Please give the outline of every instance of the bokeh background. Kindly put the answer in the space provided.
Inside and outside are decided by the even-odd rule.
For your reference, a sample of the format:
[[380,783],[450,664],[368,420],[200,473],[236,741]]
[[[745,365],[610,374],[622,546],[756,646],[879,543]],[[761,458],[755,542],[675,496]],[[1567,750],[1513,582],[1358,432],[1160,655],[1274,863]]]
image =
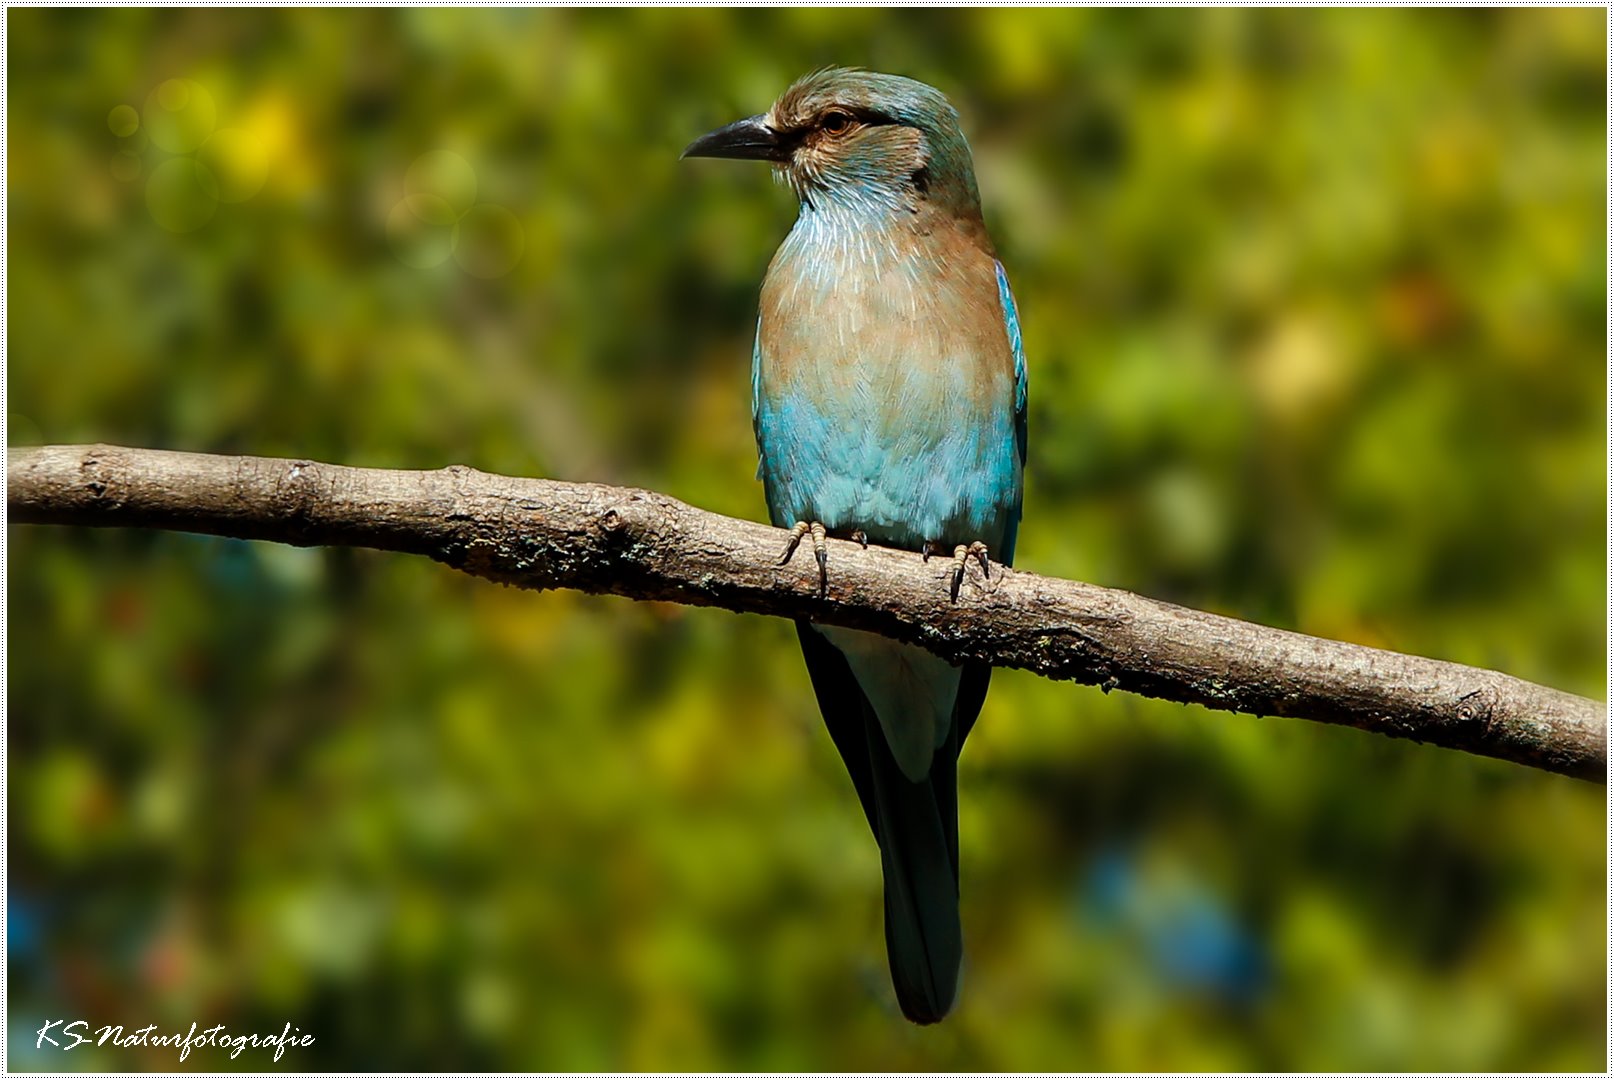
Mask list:
[[[466,462],[489,471],[648,486],[729,515],[765,517],[746,410],[756,289],[795,208],[759,165],[677,161],[690,137],[765,106],[797,74],[833,62],[899,71],[943,87],[964,114],[992,230],[1018,295],[1031,369],[1031,454],[1020,564],[1303,631],[1487,666],[1604,697],[1605,14],[1600,10],[1370,11],[79,11],[7,11],[8,443],[97,441],[408,468]],[[18,1068],[180,1068],[171,1050],[36,1052],[43,1018],[314,1033],[293,1068],[1601,1070],[1606,1060],[1604,789],[1467,755],[1297,721],[1229,716],[1001,672],[960,766],[966,966],[956,1015],[921,1031],[895,1013],[881,940],[879,859],[783,621],[611,599],[508,591],[413,558],[162,534],[12,527],[7,565],[9,1063]],[[228,1067],[219,1053],[197,1052],[184,1068]]]

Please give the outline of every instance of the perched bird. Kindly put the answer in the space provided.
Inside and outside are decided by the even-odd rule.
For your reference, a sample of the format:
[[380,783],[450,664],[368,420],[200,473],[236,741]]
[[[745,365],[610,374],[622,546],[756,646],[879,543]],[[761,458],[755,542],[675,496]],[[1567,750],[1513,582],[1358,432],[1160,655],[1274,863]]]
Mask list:
[[[990,557],[1011,564],[1021,510],[1026,438],[1026,373],[1015,304],[983,222],[972,159],[955,111],[939,90],[909,78],[839,67],[810,74],[789,87],[769,110],[697,138],[682,155],[770,161],[799,198],[799,217],[767,268],[751,372],[753,421],[770,518],[792,532],[781,563],[810,535],[823,584],[827,579],[826,534],[922,552],[951,553],[954,599],[972,558],[989,577]],[[954,1002],[962,950],[959,910],[956,757],[984,702],[991,668],[977,664],[955,666],[920,648],[863,632],[799,622],[797,631],[820,708],[882,852],[886,950],[903,1014],[921,1025],[943,1019]]]

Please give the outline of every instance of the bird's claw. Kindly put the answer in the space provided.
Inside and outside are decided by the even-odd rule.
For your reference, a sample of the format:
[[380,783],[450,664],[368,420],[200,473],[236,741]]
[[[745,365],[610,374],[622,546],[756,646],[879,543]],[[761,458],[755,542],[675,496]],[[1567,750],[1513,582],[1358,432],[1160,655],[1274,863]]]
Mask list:
[[[980,564],[984,580],[990,580],[990,564],[988,548],[983,542],[976,541],[967,545],[959,544],[953,550],[953,569],[951,577],[950,591],[951,599],[956,603],[967,571],[969,559],[973,556]],[[921,549],[923,561],[928,562],[930,555],[946,553],[945,546],[937,542],[927,542]]]
[[804,536],[811,535],[814,554],[819,570],[820,597],[827,593],[827,532],[824,525],[819,522],[798,521],[791,529],[784,551],[777,565],[783,566],[789,562]]
[[984,580],[990,580],[990,560],[987,546],[982,542],[974,542],[966,550],[966,555],[971,554],[975,555],[982,569]]
[[802,537],[807,534],[810,528],[809,523],[805,522],[797,522],[791,529],[784,549],[776,565],[782,566],[787,564],[797,548]]

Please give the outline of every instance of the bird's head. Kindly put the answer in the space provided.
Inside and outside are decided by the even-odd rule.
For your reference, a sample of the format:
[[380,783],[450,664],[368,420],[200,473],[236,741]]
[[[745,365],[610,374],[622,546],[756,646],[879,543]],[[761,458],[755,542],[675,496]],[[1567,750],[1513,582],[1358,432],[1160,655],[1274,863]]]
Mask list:
[[702,156],[772,161],[806,208],[841,207],[857,210],[918,210],[926,204],[955,214],[979,216],[979,201],[969,149],[959,126],[957,113],[939,90],[910,78],[855,69],[830,68],[807,75],[788,88],[767,112],[740,120],[698,138],[684,150],[682,157]]

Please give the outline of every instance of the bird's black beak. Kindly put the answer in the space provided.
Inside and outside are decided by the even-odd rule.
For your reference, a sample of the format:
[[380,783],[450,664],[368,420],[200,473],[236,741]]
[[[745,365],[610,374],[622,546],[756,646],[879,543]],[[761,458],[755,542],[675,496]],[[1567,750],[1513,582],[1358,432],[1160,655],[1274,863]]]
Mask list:
[[790,149],[779,133],[767,124],[765,116],[759,115],[737,121],[699,137],[687,146],[681,154],[680,158],[703,157],[763,160],[781,162],[789,160]]

